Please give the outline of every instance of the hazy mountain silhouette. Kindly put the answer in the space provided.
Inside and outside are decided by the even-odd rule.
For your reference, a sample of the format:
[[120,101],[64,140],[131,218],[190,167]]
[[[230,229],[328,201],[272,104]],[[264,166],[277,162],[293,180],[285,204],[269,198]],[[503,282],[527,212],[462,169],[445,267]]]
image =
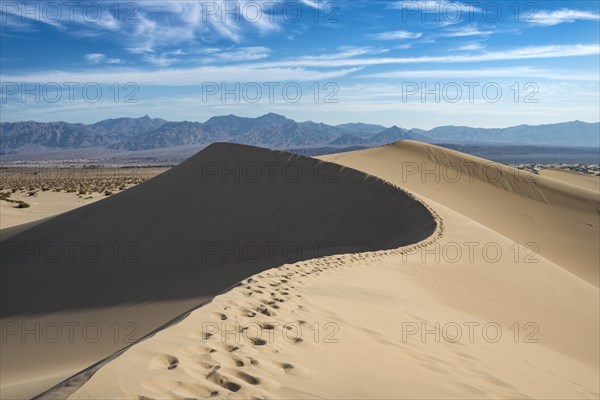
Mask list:
[[519,144],[578,147],[598,147],[600,143],[600,123],[589,123],[577,121],[535,126],[525,125],[494,129],[459,126],[444,126],[429,130],[413,129],[409,130],[394,126],[387,128],[379,125],[355,123],[334,126],[310,121],[298,122],[281,115],[270,113],[256,118],[240,117],[233,115],[212,117],[204,123],[191,121],[171,122],[162,119],[149,117],[108,119],[89,125],[77,123],[58,122],[44,123],[31,121],[0,123],[0,154],[21,154],[51,150],[100,148],[137,151],[186,146],[202,147],[215,142],[229,142],[278,149],[306,148],[332,146],[376,146],[400,140],[415,140],[432,143],[453,143]]

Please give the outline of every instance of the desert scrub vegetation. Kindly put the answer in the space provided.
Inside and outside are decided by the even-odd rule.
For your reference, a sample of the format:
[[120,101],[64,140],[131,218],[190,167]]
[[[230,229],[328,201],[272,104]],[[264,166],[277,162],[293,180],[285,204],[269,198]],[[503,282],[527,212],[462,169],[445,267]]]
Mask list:
[[66,167],[47,166],[43,167],[9,166],[0,169],[0,190],[7,190],[13,193],[47,191],[71,193],[77,196],[83,196],[95,193],[108,195],[127,189],[155,176],[169,169],[171,167],[125,167],[121,168],[113,167]]
[[11,193],[9,192],[1,192],[0,195],[0,200],[7,201],[5,202],[13,203],[15,208],[29,208],[30,204],[26,202],[21,200],[11,199],[10,197]]
[[9,201],[9,202],[11,201],[10,196],[11,193],[9,192],[0,192],[0,200]]

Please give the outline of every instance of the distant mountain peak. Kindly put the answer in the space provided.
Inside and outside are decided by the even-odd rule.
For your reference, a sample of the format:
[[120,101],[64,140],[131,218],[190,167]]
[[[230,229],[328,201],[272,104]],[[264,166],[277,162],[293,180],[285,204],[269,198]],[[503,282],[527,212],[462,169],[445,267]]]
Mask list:
[[366,139],[386,129],[386,126],[372,124],[362,123],[348,123],[336,125],[337,128],[342,129],[355,135],[363,139]]
[[288,120],[285,116],[271,112],[257,118],[263,120],[267,120],[275,122],[283,122]]
[[415,132],[409,132],[395,125],[391,127],[386,129],[373,136],[369,140],[370,142],[380,144],[389,143],[401,140],[414,140],[427,141],[427,138],[423,135],[419,133]]

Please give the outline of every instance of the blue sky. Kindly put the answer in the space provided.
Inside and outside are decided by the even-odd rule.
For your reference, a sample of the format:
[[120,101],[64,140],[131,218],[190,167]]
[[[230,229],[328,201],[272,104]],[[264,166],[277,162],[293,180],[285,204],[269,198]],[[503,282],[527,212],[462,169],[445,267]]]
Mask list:
[[442,125],[463,125],[489,127],[551,123],[578,119],[590,122],[600,120],[600,26],[598,1],[341,1],[284,0],[170,1],[4,1],[0,1],[1,120],[93,122],[107,118],[148,115],[173,120],[203,121],[215,115],[257,116],[274,111],[300,121],[309,120],[328,123],[365,122],[425,129]]

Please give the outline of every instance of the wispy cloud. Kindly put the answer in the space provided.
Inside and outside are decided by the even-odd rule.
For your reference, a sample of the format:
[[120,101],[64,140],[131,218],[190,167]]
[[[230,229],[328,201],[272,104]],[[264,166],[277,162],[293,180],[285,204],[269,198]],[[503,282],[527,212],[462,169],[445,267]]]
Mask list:
[[42,83],[53,82],[94,82],[100,84],[111,84],[115,82],[132,82],[139,85],[158,86],[188,86],[201,85],[207,82],[276,82],[303,81],[315,81],[339,78],[360,70],[360,67],[322,71],[314,70],[298,67],[289,68],[281,67],[266,67],[259,65],[240,64],[240,65],[208,66],[184,68],[165,68],[151,71],[138,69],[103,69],[80,71],[50,71],[42,73],[12,74],[3,76],[3,80],[10,82]]
[[305,5],[315,9],[319,9],[320,6],[318,2],[313,0],[301,0],[301,2]]
[[151,1],[141,1],[136,23],[132,32],[130,50],[134,52],[148,52],[155,51],[184,43],[209,43],[219,39],[225,39],[235,43],[241,43],[249,32],[258,32],[264,34],[281,30],[281,18],[264,14],[256,15],[248,10],[253,7],[262,10],[268,10],[271,3],[267,0],[242,0],[232,3],[226,0],[196,1],[188,1],[172,0],[167,2]]
[[119,64],[123,62],[121,59],[117,58],[107,58],[105,54],[99,53],[91,53],[85,55],[84,58],[88,63],[95,64],[105,63],[112,64]]
[[260,46],[256,46],[254,47],[244,47],[236,48],[230,51],[226,51],[215,53],[214,52],[212,57],[205,58],[203,61],[206,62],[221,61],[228,62],[243,62],[256,60],[263,59],[269,57],[271,52],[268,48]]
[[506,68],[466,69],[447,69],[425,70],[407,70],[358,75],[356,78],[398,79],[415,79],[419,78],[432,79],[442,79],[461,78],[465,79],[474,78],[530,78],[567,81],[599,81],[597,74],[586,72],[563,71],[557,70],[539,69],[528,67],[508,67]]
[[600,46],[596,44],[575,44],[567,45],[528,46],[496,51],[489,51],[476,54],[461,54],[437,56],[397,57],[339,58],[329,54],[327,58],[309,57],[302,57],[294,59],[262,63],[263,67],[289,67],[293,66],[314,67],[332,67],[341,68],[357,66],[364,66],[398,64],[437,63],[458,63],[512,60],[556,58],[587,56],[600,54]]
[[305,61],[315,61],[317,62],[321,60],[338,60],[342,59],[358,57],[364,55],[374,55],[383,54],[389,52],[390,50],[386,48],[362,47],[344,46],[337,49],[337,52],[333,52],[316,56],[304,56],[299,59],[300,62]]
[[[118,17],[109,9],[110,3],[99,2],[97,6],[101,9],[100,17],[91,21],[84,8],[86,3],[73,2],[73,9],[55,18],[45,18],[37,13],[1,13],[3,28],[3,33],[32,31],[39,24],[49,25],[66,34],[81,37],[105,38],[109,41],[115,41],[132,54],[147,54],[141,58],[153,64],[164,65],[177,61],[168,57],[164,53],[182,45],[203,43],[209,44],[219,40],[226,40],[235,43],[242,43],[250,32],[261,34],[280,31],[282,15],[272,16],[265,13],[271,3],[267,0],[240,0],[235,3],[236,7],[232,7],[228,0],[200,0],[196,1],[172,0],[163,2],[141,0],[134,3],[136,7],[134,15],[129,16],[125,11]],[[262,13],[258,19],[245,7],[255,7],[257,4]],[[312,1],[304,0],[308,6]]]
[[405,0],[401,1],[397,1],[389,5],[388,8],[410,10],[411,12],[415,10],[424,13],[434,13],[442,11],[460,10],[462,12],[474,12],[481,9],[474,4],[464,3],[458,1],[440,0]]
[[481,43],[470,43],[451,49],[453,51],[475,51],[484,49],[486,46]]
[[531,16],[531,18],[527,21],[533,24],[539,24],[549,26],[564,23],[572,23],[578,20],[600,21],[600,14],[588,11],[572,9],[558,9],[560,10],[546,11],[541,11]]
[[227,48],[205,48],[184,50],[180,49],[158,53],[152,52],[142,53],[145,61],[158,66],[167,67],[183,60],[183,57],[193,57],[192,61],[205,64],[226,63],[239,63],[258,60],[268,58],[271,52],[268,48],[261,46],[239,47],[231,46]]
[[398,30],[396,31],[390,31],[373,34],[369,34],[368,37],[378,40],[384,40],[389,41],[393,40],[414,39],[420,38],[422,35],[422,33],[416,33],[403,30]]
[[462,23],[466,19],[472,22],[476,12],[479,13],[483,10],[477,6],[478,2],[471,2],[463,3],[458,1],[440,0],[404,0],[391,3],[385,8],[392,9],[401,10],[402,14],[402,20],[405,22],[418,22],[424,25],[435,26],[441,28]]
[[107,57],[103,54],[99,53],[92,53],[84,56],[85,60],[90,63],[97,64],[104,60]]
[[492,34],[496,32],[489,30],[481,31],[476,24],[472,24],[470,25],[454,28],[447,28],[444,32],[437,34],[437,36],[446,37],[457,37],[478,36],[487,36]]
[[[600,54],[600,47],[596,44],[577,44],[569,45],[529,46],[496,51],[486,51],[475,54],[447,54],[435,56],[401,57],[388,57],[374,56],[388,51],[387,49],[345,47],[336,52],[312,56],[306,56],[274,61],[252,61],[267,57],[270,53],[269,49],[260,47],[234,48],[227,52],[218,52],[217,48],[208,52],[208,57],[215,63],[223,62],[226,64],[179,68],[163,68],[158,70],[101,68],[94,71],[52,71],[23,74],[3,75],[5,81],[26,82],[54,82],[78,80],[84,82],[108,83],[113,82],[135,82],[141,85],[169,85],[174,86],[197,85],[207,81],[228,82],[315,80],[341,78],[367,67],[382,65],[471,63],[514,60],[557,58],[587,56]],[[549,71],[522,69],[487,70],[484,74],[498,75],[509,74],[545,77],[549,79],[559,78],[563,73],[558,72],[552,76]],[[386,78],[411,76],[415,71],[393,71],[364,75],[370,77]],[[102,53],[92,53],[85,56],[89,62],[99,64],[106,63],[109,59]],[[438,75],[441,77],[449,71],[438,72],[430,69],[420,74]],[[472,76],[481,76],[476,70],[469,69],[459,72]],[[250,62],[229,64],[229,62],[245,58]],[[577,75],[584,79],[588,79],[589,75]],[[160,66],[159,59],[154,62]],[[324,71],[320,68],[333,69]]]
[[22,18],[13,14],[7,13],[3,11],[0,11],[0,21],[3,29],[0,30],[0,35],[5,36],[13,36],[8,32],[17,33],[23,33],[32,32],[36,30],[33,22],[25,18]]

